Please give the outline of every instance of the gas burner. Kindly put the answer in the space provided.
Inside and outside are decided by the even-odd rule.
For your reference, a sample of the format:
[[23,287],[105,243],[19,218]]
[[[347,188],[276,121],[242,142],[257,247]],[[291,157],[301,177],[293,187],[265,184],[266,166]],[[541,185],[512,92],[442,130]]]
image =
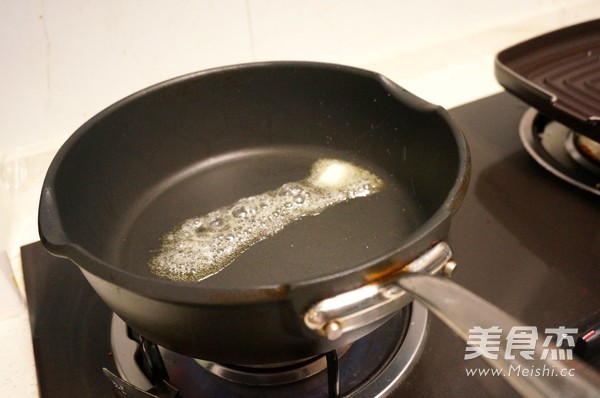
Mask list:
[[[160,387],[157,379],[150,381],[146,371],[140,368],[135,358],[137,350],[152,351],[140,345],[140,338],[133,336],[124,321],[113,314],[111,329],[111,337],[113,357],[121,378],[109,375],[116,388],[132,385],[139,391],[155,391],[166,386],[170,392],[164,396],[178,396],[173,391],[179,392],[181,397],[189,398],[218,396],[222,397],[245,396],[278,397],[312,397],[339,396],[332,393],[332,382],[337,384],[337,395],[347,397],[384,397],[389,395],[406,376],[420,355],[424,344],[428,321],[428,311],[421,304],[415,303],[390,319],[385,325],[350,345],[334,352],[332,359],[329,354],[292,363],[263,366],[242,366],[227,364],[217,364],[188,357],[158,346],[160,361],[158,368],[164,367],[165,382]],[[337,367],[337,380],[332,380],[331,367]]]
[[600,143],[597,142],[579,133],[571,132],[567,140],[566,148],[570,155],[582,166],[594,173],[600,176]]
[[600,196],[600,144],[589,138],[573,131],[566,126],[548,118],[531,107],[524,113],[519,127],[521,140],[529,154],[541,165],[553,174],[577,187]]
[[[247,385],[268,386],[284,384],[300,381],[316,374],[328,368],[326,356],[321,355],[316,357],[292,362],[265,366],[258,366],[228,365],[196,359],[196,362],[211,373],[230,381]],[[350,347],[350,344],[335,351],[335,354],[338,359],[345,354]]]

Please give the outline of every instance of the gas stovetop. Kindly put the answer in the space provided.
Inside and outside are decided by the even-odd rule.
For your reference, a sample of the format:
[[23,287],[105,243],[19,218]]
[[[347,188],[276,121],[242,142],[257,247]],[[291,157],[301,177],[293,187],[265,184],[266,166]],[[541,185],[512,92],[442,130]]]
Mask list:
[[[455,216],[448,241],[459,264],[454,280],[522,321],[523,325],[541,330],[563,326],[582,329],[599,316],[600,302],[600,203],[597,196],[579,189],[556,177],[533,161],[523,147],[518,132],[520,122],[528,106],[506,93],[502,93],[450,110],[451,114],[463,130],[469,143],[472,159],[472,176],[469,190],[461,208]],[[110,331],[112,314],[91,289],[77,268],[65,260],[51,257],[39,242],[23,247],[22,255],[41,398],[74,396],[91,397],[113,397],[110,384],[102,372],[102,368],[118,373],[112,353]],[[422,354],[412,370],[389,396],[435,397],[462,396],[483,396],[504,397],[517,395],[500,376],[468,376],[467,369],[488,368],[480,359],[465,360],[465,343],[433,316],[429,316],[430,326]]]

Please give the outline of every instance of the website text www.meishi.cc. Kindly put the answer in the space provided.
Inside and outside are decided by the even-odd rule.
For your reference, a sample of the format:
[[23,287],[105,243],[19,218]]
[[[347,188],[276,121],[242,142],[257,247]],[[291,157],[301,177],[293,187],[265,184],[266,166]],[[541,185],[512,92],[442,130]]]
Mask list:
[[[561,326],[554,328],[546,328],[541,337],[536,326],[514,326],[509,331],[504,333],[500,327],[494,326],[487,328],[476,326],[469,330],[469,335],[464,357],[466,361],[480,357],[490,362],[499,359],[501,354],[503,359],[510,361],[515,360],[518,356],[525,361],[544,360],[553,360],[568,361],[573,360],[573,349],[575,345],[574,337],[577,333],[578,329]],[[575,369],[567,366],[557,366],[546,364],[540,366],[539,362],[530,366],[525,365],[521,362],[509,365],[508,369],[498,369],[485,367],[475,368],[465,368],[466,376],[495,377],[508,377],[512,376],[525,377],[571,377],[575,375]],[[543,338],[541,352],[535,350],[539,338]],[[505,349],[500,351],[501,343],[504,343]]]

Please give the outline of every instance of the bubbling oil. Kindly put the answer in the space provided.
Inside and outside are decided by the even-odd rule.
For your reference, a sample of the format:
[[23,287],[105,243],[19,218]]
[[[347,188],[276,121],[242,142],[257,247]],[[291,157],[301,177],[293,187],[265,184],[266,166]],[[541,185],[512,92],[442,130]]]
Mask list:
[[155,252],[148,265],[152,273],[159,277],[181,282],[198,282],[221,271],[247,249],[258,242],[276,234],[291,223],[307,216],[316,216],[327,208],[354,198],[365,197],[380,191],[384,185],[382,180],[367,170],[349,162],[336,159],[323,158],[318,160],[312,165],[309,175],[303,180],[287,183],[276,189],[258,195],[243,198],[228,206],[220,208],[202,216],[187,219],[163,236],[161,240],[161,247]]

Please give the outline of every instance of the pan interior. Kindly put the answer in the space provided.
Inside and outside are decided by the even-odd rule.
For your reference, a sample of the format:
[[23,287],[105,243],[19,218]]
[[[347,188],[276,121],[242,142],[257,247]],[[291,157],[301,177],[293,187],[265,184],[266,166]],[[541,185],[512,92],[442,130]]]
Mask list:
[[152,276],[147,263],[160,247],[161,237],[178,224],[187,219],[204,215],[218,208],[230,205],[240,199],[270,191],[286,183],[302,180],[307,176],[312,164],[322,158],[345,160],[368,170],[383,180],[384,186],[381,191],[370,196],[352,199],[328,208],[316,216],[307,216],[288,225],[282,230],[250,247],[220,272],[195,284],[218,288],[244,288],[291,283],[316,278],[354,268],[392,251],[431,215],[417,197],[410,181],[404,181],[372,163],[343,151],[301,146],[270,146],[241,150],[195,164],[156,186],[132,208],[128,217],[124,219],[114,247],[115,262],[123,269],[143,275]]

